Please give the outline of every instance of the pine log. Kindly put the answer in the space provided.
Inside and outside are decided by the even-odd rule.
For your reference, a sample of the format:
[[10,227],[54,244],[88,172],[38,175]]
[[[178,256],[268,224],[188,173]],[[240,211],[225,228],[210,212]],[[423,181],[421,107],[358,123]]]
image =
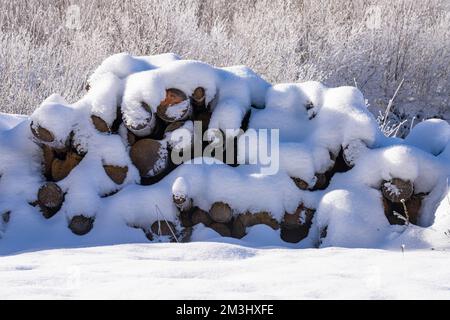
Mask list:
[[381,190],[384,197],[385,197],[389,200],[394,203],[400,203],[402,199],[407,200],[413,195],[414,188],[411,181],[406,181],[398,178],[394,178],[389,181],[383,181],[381,186]]
[[48,182],[42,186],[38,191],[38,204],[44,217],[48,219],[58,212],[61,207],[64,200],[64,195],[61,189],[56,183],[52,182]]
[[50,180],[52,179],[52,165],[53,161],[55,158],[55,153],[53,149],[49,146],[45,144],[41,145],[42,152],[43,158],[42,156],[42,161],[43,173],[46,178]]
[[67,154],[65,159],[63,160],[56,158],[53,160],[52,165],[51,174],[54,181],[59,181],[67,177],[70,173],[81,161],[83,157],[75,152],[71,151],[70,150]]
[[193,108],[194,113],[196,113],[206,110],[205,97],[205,89],[201,87],[197,87],[194,91],[191,97],[192,100],[191,100]]
[[291,178],[294,182],[297,187],[302,190],[307,190],[308,188],[308,183],[305,181],[299,178],[295,177],[291,177]]
[[240,215],[234,219],[232,229],[232,236],[236,238],[242,238],[246,233],[246,228],[256,225],[260,224],[264,224],[270,227],[275,230],[279,229],[279,223],[267,212],[261,212],[253,213],[248,212]]
[[324,173],[316,173],[316,182],[313,188],[313,190],[323,190],[327,188],[328,187],[329,181],[326,174]]
[[188,228],[186,227],[191,227],[194,225],[192,221],[192,214],[191,210],[186,210],[188,211],[181,211],[179,217],[180,222],[183,227]]
[[92,230],[95,219],[92,217],[87,217],[83,215],[77,215],[72,218],[68,226],[71,231],[75,234],[80,236],[86,234]]
[[216,222],[221,223],[227,223],[232,220],[233,214],[231,207],[227,204],[222,202],[215,202],[211,207],[209,211],[209,214],[212,219]]
[[109,133],[110,131],[110,129],[107,123],[103,119],[98,116],[94,115],[91,115],[91,119],[94,126],[99,132],[105,133]]
[[229,227],[225,224],[223,223],[213,222],[209,227],[224,237],[231,237],[231,231]]
[[286,242],[293,243],[297,243],[307,237],[309,231],[312,224],[312,220],[314,215],[314,210],[307,208],[300,204],[296,210],[293,214],[285,213],[283,220],[281,224],[281,230],[280,235],[282,240]]
[[169,221],[166,222],[165,220],[158,220],[160,221],[155,221],[151,226],[151,232],[156,235],[161,236],[172,236],[172,230],[175,234],[175,227],[173,223]]
[[147,117],[144,119],[139,123],[129,123],[127,120],[126,114],[122,115],[124,125],[134,134],[137,136],[142,137],[150,135],[153,131],[155,126],[156,120],[152,111],[149,105],[144,102],[141,102],[141,106],[147,113]]
[[30,127],[32,134],[40,141],[49,143],[54,141],[56,139],[55,138],[54,134],[50,131],[38,125],[37,124],[37,128],[34,128],[34,126],[33,122],[31,122]]
[[[191,105],[185,93],[180,90],[173,88],[166,90],[166,97],[160,104],[157,108],[157,114],[163,121],[170,122],[186,120],[189,116],[191,112]],[[180,103],[184,103],[184,107],[181,107]],[[177,110],[173,113],[175,107]]]
[[163,144],[159,141],[152,139],[141,139],[134,144],[130,149],[130,157],[133,163],[139,171],[141,177],[150,177],[155,176],[163,172],[168,167],[169,163],[168,154],[167,150]]
[[127,175],[128,170],[128,166],[123,167],[110,165],[103,165],[103,167],[106,173],[110,178],[112,181],[119,185],[123,183]]
[[205,225],[206,226],[208,226],[213,222],[208,213],[208,212],[205,211],[199,208],[196,208],[193,212],[191,218],[193,226],[194,225],[201,223]]

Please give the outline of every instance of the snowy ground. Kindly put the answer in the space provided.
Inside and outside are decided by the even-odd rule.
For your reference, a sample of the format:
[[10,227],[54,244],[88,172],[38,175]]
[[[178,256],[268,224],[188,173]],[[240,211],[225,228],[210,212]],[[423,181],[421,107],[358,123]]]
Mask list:
[[391,251],[368,249],[346,249],[336,248],[320,249],[252,248],[217,242],[199,242],[183,244],[132,244],[72,249],[58,249],[32,252],[0,257],[0,299],[26,298],[61,299],[83,298],[90,299],[346,299],[352,298],[361,299],[450,299],[450,252],[434,250],[410,251]]

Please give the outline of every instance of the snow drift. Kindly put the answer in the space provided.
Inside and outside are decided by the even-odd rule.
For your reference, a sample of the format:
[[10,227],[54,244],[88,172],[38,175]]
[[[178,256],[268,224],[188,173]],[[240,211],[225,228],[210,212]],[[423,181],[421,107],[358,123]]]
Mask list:
[[[328,88],[319,82],[271,85],[245,66],[219,68],[197,61],[184,60],[173,54],[143,57],[120,54],[107,58],[89,78],[86,96],[71,104],[58,95],[52,95],[29,117],[0,115],[0,253],[37,248],[151,241],[195,241],[227,237],[226,241],[258,246],[275,245],[301,248],[334,246],[387,248],[405,245],[416,248],[449,246],[448,231],[450,227],[448,180],[450,173],[450,126],[446,122],[433,119],[418,124],[405,139],[388,138],[381,133],[374,118],[367,109],[361,92],[353,87]],[[213,159],[192,157],[179,166],[170,157],[171,151],[190,147],[198,137],[193,124],[200,121],[208,141],[214,143],[218,133],[227,132],[225,140],[237,142],[235,161],[230,165]],[[272,142],[259,137],[250,144],[254,130],[279,129],[279,170],[274,174],[263,174],[260,169],[265,165],[258,156],[258,146]],[[187,133],[190,138],[182,147],[175,138]]]

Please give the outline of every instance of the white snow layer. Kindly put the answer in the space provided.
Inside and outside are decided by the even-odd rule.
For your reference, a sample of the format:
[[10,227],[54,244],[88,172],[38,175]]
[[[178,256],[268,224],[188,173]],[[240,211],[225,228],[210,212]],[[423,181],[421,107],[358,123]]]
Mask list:
[[167,243],[151,244],[132,244],[103,247],[68,249],[57,249],[0,257],[0,299],[7,299],[219,299],[262,299],[266,300],[281,299],[450,299],[450,274],[448,270],[450,256],[447,251],[431,250],[416,251],[406,248],[403,255],[399,247],[394,251],[370,249],[346,249],[338,248],[291,250],[284,248],[255,248],[222,243],[196,243],[180,244]]
[[[293,213],[300,204],[317,210],[308,237],[297,244],[284,243],[279,237],[279,232],[263,226],[253,227],[244,241],[256,245],[280,245],[299,248],[336,246],[378,248],[397,248],[402,244],[412,248],[448,247],[450,242],[445,232],[450,228],[448,182],[450,171],[450,129],[447,123],[437,120],[429,120],[417,125],[406,139],[390,139],[382,135],[375,120],[366,108],[361,92],[353,87],[328,88],[317,82],[271,85],[245,66],[217,68],[198,61],[182,60],[174,54],[144,57],[119,54],[106,59],[90,78],[91,90],[80,100],[70,105],[59,95],[52,95],[28,118],[0,114],[0,214],[10,212],[9,222],[0,226],[0,254],[40,248],[110,244],[148,241],[142,231],[128,226],[147,228],[155,221],[165,219],[176,223],[178,212],[171,195],[187,194],[195,206],[208,210],[214,202],[221,201],[230,204],[234,214],[267,211],[279,222],[285,213]],[[239,129],[246,112],[251,111],[249,129],[278,129],[280,140],[280,170],[275,174],[261,174],[260,169],[266,165],[258,157],[254,143],[247,151],[240,142],[238,158],[243,164],[235,168],[206,158],[195,159],[178,167],[160,182],[150,186],[138,185],[139,174],[129,158],[127,145],[119,135],[100,133],[94,128],[90,115],[99,115],[110,125],[117,108],[121,106],[126,124],[141,124],[149,114],[141,107],[144,101],[155,113],[168,88],[178,88],[189,97],[198,86],[205,89],[206,103],[212,102],[211,129]],[[40,172],[41,153],[29,129],[31,122],[34,129],[40,126],[51,131],[56,138],[49,145],[62,148],[70,137],[79,151],[86,154],[79,165],[58,184],[66,194],[62,210],[49,220],[44,219],[36,207],[30,206],[36,199],[38,189],[46,181]],[[379,189],[382,181],[399,178],[413,182],[415,192],[428,194],[424,202],[419,225],[390,225],[385,217]],[[332,166],[340,150],[346,148],[354,168],[344,173],[336,173],[327,189],[315,192],[297,189],[291,177],[300,178],[310,185],[315,183],[317,174],[326,172]],[[67,227],[68,218],[81,214],[95,218],[93,231],[82,237],[74,236]],[[110,180],[103,169],[103,165],[128,166],[127,178],[120,186]],[[195,240],[205,240],[218,233],[198,226],[191,237]],[[249,137],[246,133],[238,138],[242,143]],[[113,196],[101,197],[119,191]],[[227,240],[236,243],[241,240]]]

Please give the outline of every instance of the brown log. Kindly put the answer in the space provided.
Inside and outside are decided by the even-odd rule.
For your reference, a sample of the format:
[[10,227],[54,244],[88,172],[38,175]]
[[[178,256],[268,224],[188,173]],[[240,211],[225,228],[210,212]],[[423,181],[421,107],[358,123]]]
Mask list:
[[127,139],[128,143],[130,146],[134,145],[137,140],[137,136],[132,132],[128,129],[127,130]]
[[64,195],[61,189],[56,183],[52,182],[48,182],[42,186],[38,191],[38,203],[42,213],[45,218],[50,218],[59,211],[61,207],[64,200]]
[[75,234],[80,236],[86,234],[92,230],[95,219],[92,217],[88,217],[81,215],[77,215],[72,218],[68,226],[71,231]]
[[352,140],[351,142],[342,149],[343,150],[343,154],[342,155],[346,165],[350,168],[352,168],[360,155],[362,154],[367,147],[365,143],[363,141],[359,140]]
[[179,217],[180,222],[183,227],[188,228],[186,227],[191,227],[194,225],[192,221],[192,212],[188,211],[181,211]]
[[123,114],[122,116],[125,127],[137,136],[141,137],[143,136],[147,136],[151,134],[154,128],[156,120],[155,119],[152,111],[149,105],[144,102],[141,102],[141,108],[143,108],[147,113],[147,117],[140,122],[141,123],[134,123],[134,122],[131,124],[127,122],[126,114]]
[[168,125],[165,130],[164,133],[165,134],[172,132],[182,127],[183,126],[185,122],[183,121],[175,121],[177,122],[173,122]]
[[316,173],[316,182],[313,188],[313,190],[323,190],[327,188],[329,183],[327,176],[325,173]]
[[[133,163],[139,171],[141,177],[151,177],[163,172],[169,165],[168,156],[167,150],[164,150],[164,147],[161,142],[153,139],[143,139],[136,142],[130,149],[130,157]],[[158,163],[159,167],[155,167]],[[153,172],[149,171],[153,170]]]
[[398,178],[394,178],[389,181],[383,181],[381,188],[382,193],[384,197],[385,197],[392,202],[396,203],[400,203],[402,199],[407,200],[413,195],[414,190],[413,185],[411,181],[406,181]]
[[239,215],[233,222],[231,233],[232,237],[239,239],[240,239],[246,235],[246,227],[244,224],[244,223],[240,217]]
[[229,227],[225,224],[223,223],[213,222],[209,227],[224,237],[231,237],[231,231]]
[[246,228],[256,225],[260,224],[264,224],[270,227],[275,230],[279,229],[279,223],[267,212],[261,212],[253,213],[248,212],[240,215],[234,219],[232,229],[232,236],[239,239],[246,235]]
[[55,181],[59,181],[67,177],[70,173],[81,161],[83,157],[75,152],[71,151],[70,150],[67,154],[65,159],[63,160],[55,158],[52,163],[52,176]]
[[110,129],[107,123],[103,119],[98,116],[94,115],[91,115],[91,119],[94,126],[99,132],[105,133],[109,133],[110,131]]
[[409,221],[413,224],[418,225],[420,218],[420,211],[422,206],[422,202],[424,198],[424,194],[415,194],[408,200],[407,200],[405,204],[408,212]]
[[128,170],[128,166],[123,167],[110,165],[103,165],[103,167],[106,173],[111,179],[114,182],[119,185],[123,183],[127,175]]
[[197,87],[194,91],[191,97],[192,99],[192,103],[194,111],[194,113],[196,113],[206,110],[205,97],[205,89],[201,87]]
[[[173,88],[166,90],[166,97],[160,104],[157,108],[157,115],[163,120],[167,122],[171,122],[184,120],[188,118],[191,111],[191,106],[187,97],[185,93],[180,90]],[[169,109],[183,102],[184,101],[188,102],[186,107],[184,110],[180,110],[180,115],[175,116],[168,114]]]
[[193,228],[191,227],[186,227],[182,230],[181,234],[180,241],[184,243],[189,242],[190,242],[192,234]]
[[192,218],[192,224],[195,225],[201,223],[202,223],[206,226],[208,226],[213,222],[208,213],[205,211],[199,208],[197,208],[193,211],[192,215],[191,220]]
[[280,235],[282,240],[286,242],[293,243],[297,243],[307,237],[309,231],[312,224],[312,220],[314,215],[314,210],[307,208],[300,204],[296,210],[293,214],[285,213],[283,220],[281,224],[281,230]]
[[211,207],[209,211],[209,214],[212,219],[216,222],[223,223],[227,223],[232,220],[233,214],[231,207],[227,204],[222,202],[215,202]]
[[52,175],[52,165],[53,161],[55,158],[55,153],[51,147],[45,144],[42,144],[41,146],[43,158],[42,156],[42,162],[43,172],[44,176],[48,179],[51,179]]
[[41,141],[49,143],[54,141],[55,138],[53,133],[50,131],[38,125],[37,128],[34,128],[34,126],[33,122],[31,122],[30,127],[32,133],[35,137]]
[[303,190],[307,190],[308,188],[308,183],[301,179],[296,177],[291,177],[291,178],[299,189]]
[[173,223],[169,221],[166,222],[165,220],[158,220],[160,221],[155,221],[151,226],[151,230],[153,234],[161,236],[172,236],[172,231],[175,232],[175,227]]

